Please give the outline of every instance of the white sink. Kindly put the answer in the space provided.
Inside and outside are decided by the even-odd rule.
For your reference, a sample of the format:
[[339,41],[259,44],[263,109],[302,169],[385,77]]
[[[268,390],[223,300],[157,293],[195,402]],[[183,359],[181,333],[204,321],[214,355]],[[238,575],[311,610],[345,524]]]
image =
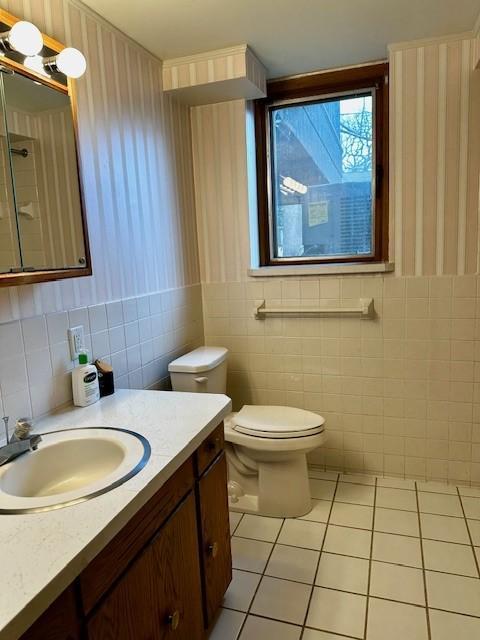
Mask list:
[[128,430],[104,427],[91,428],[69,429],[43,434],[37,450],[26,453],[0,468],[0,513],[18,513],[39,512],[71,505],[99,495],[118,486],[140,471],[150,458],[150,447],[144,436]]

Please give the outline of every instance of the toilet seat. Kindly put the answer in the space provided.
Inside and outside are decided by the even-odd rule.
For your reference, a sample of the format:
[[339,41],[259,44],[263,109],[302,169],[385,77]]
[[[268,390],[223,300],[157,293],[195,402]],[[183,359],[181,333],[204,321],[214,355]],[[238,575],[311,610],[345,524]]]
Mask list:
[[295,438],[312,436],[323,432],[325,419],[316,413],[290,407],[276,406],[259,406],[245,405],[234,417],[231,424],[232,429],[240,433],[258,438],[279,439]]

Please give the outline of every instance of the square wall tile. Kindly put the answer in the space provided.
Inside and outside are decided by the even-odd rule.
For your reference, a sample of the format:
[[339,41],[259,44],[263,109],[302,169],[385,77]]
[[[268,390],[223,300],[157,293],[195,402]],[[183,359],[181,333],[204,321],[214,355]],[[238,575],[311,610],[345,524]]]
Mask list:
[[31,318],[25,319],[21,322],[25,352],[28,352],[48,347],[48,337],[45,316],[37,316]]
[[49,343],[54,344],[66,341],[67,339],[67,332],[69,325],[68,313],[65,311],[55,313],[51,313],[47,314],[46,319]]

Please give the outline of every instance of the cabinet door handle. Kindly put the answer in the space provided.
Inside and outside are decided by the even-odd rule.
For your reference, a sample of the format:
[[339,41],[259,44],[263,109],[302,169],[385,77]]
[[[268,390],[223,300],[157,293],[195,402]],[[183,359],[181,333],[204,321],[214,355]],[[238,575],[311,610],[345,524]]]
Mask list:
[[208,554],[213,558],[215,558],[218,554],[219,546],[217,542],[214,542],[208,545]]
[[172,631],[174,631],[178,628],[180,621],[180,612],[176,609],[172,614],[168,615],[167,619],[167,623]]

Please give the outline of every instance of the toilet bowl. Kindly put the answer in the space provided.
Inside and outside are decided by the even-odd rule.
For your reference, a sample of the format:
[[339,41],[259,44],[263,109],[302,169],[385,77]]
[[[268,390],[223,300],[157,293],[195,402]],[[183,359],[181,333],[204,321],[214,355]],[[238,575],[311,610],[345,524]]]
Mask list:
[[[306,454],[324,444],[324,417],[311,412],[290,407],[245,405],[239,412],[231,413],[225,420],[225,435],[228,470],[228,485],[230,510],[277,517],[299,517],[309,512],[312,508],[307,468]],[[178,391],[225,393],[227,349],[219,347],[200,347],[170,363],[169,368],[173,390]]]

